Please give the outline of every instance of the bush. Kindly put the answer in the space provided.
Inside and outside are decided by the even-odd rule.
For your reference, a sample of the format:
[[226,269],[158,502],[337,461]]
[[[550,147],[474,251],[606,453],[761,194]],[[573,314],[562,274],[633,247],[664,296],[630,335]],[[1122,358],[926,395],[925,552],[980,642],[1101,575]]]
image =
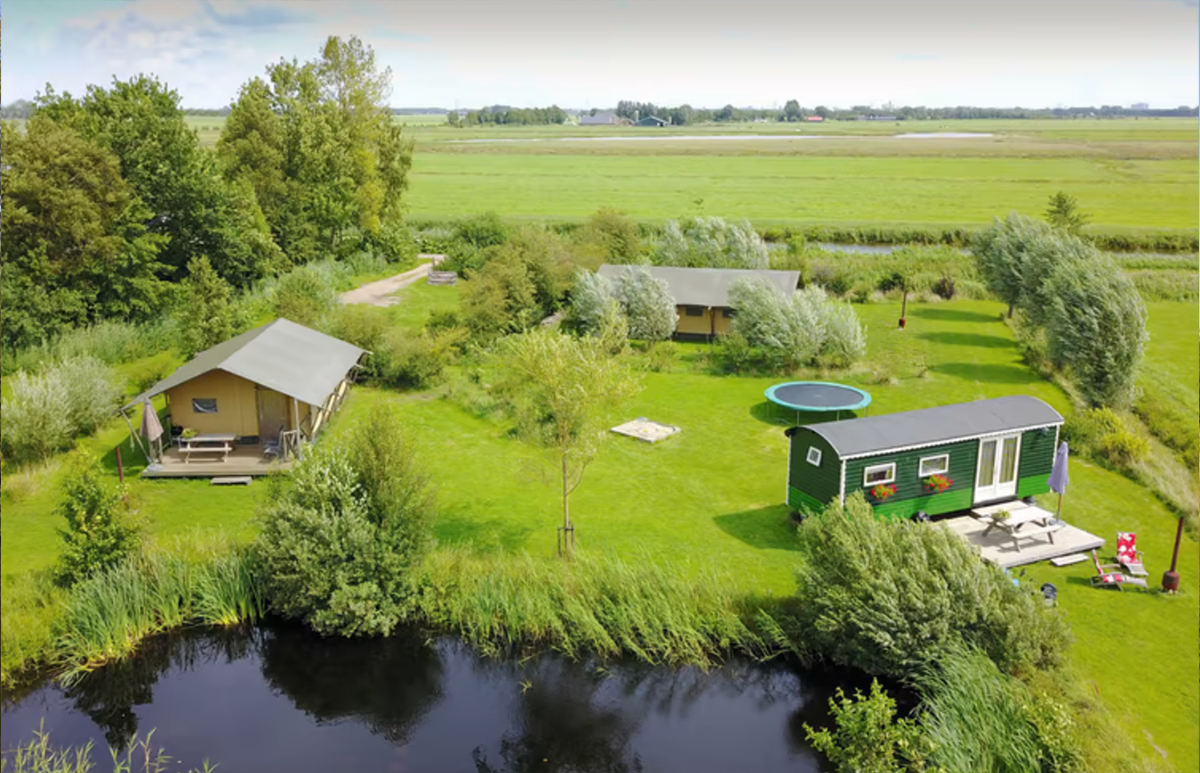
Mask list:
[[856,314],[848,304],[831,300],[821,287],[812,285],[788,297],[767,282],[740,280],[730,288],[730,303],[737,311],[731,329],[742,335],[751,347],[771,353],[769,359],[789,368],[816,363],[819,358],[837,367],[849,366],[865,353],[865,338]]
[[718,217],[696,217],[667,223],[655,247],[655,264],[666,266],[765,269],[770,266],[768,247],[748,221],[729,223]]
[[628,322],[628,336],[634,339],[652,341],[667,340],[675,332],[678,318],[675,301],[665,280],[653,277],[645,267],[631,266],[624,269],[614,284],[613,293],[620,305]]
[[648,348],[645,357],[646,367],[653,372],[661,372],[670,371],[674,365],[678,351],[677,345],[671,341],[660,341],[652,343]]
[[328,443],[313,448],[292,470],[290,485],[277,490],[262,513],[262,531],[254,546],[265,567],[267,596],[272,609],[287,617],[301,619],[319,633],[348,636],[389,634],[399,623],[413,615],[418,591],[418,567],[432,539],[432,523],[435,513],[434,494],[394,413],[385,405],[377,404],[363,423],[358,424],[342,444]]
[[326,319],[323,327],[328,334],[371,352],[377,351],[388,328],[388,321],[386,316],[380,309],[369,305],[353,304],[335,306]]
[[273,300],[274,310],[277,316],[308,327],[317,327],[321,319],[333,307],[335,299],[333,289],[334,283],[326,276],[322,276],[322,270],[314,265],[309,265],[298,268],[282,276],[275,287]]
[[[713,356],[715,363],[720,370],[727,373],[738,374],[753,372],[763,367],[762,356],[749,343],[744,335],[734,330],[720,337],[714,349]],[[766,370],[774,370],[774,367],[767,367]]]
[[101,424],[112,417],[120,398],[121,389],[111,368],[91,357],[77,357],[60,362],[40,375],[31,375],[21,372],[12,377],[11,393],[0,408],[4,446],[9,454],[23,461],[42,459],[57,451],[67,447],[76,436],[91,433]]
[[179,358],[174,352],[165,351],[150,357],[145,358],[129,364],[121,369],[126,376],[129,387],[128,391],[135,394],[143,392],[172,373],[177,369],[180,364]]
[[940,525],[908,522],[892,523],[878,519],[861,494],[856,492],[844,505],[835,502],[824,513],[807,518],[798,531],[802,559],[797,574],[801,624],[809,633],[812,653],[875,674],[903,676],[940,657],[960,640],[978,646],[1006,671],[1025,664],[1048,665],[1057,662],[1068,641],[1068,629],[1055,610],[1046,608],[1012,583],[997,567],[982,562],[971,547]]
[[897,719],[895,702],[876,680],[872,680],[869,697],[856,690],[853,699],[847,698],[841,688],[837,688],[836,699],[829,699],[830,714],[836,726],[834,730],[824,729],[817,731],[805,723],[805,734],[814,749],[828,757],[840,773],[899,773],[924,771],[931,745],[920,726],[912,719]]
[[574,235],[576,242],[582,246],[594,246],[600,254],[603,262],[618,264],[630,264],[639,263],[644,260],[642,253],[642,240],[637,223],[622,213],[609,208],[602,208],[592,215],[588,220]]
[[616,303],[611,286],[606,276],[579,268],[576,273],[571,299],[570,310],[567,318],[568,326],[579,333],[592,334],[599,330],[609,310],[610,305]]
[[950,300],[954,298],[956,293],[956,282],[954,278],[948,275],[944,275],[935,281],[931,287],[932,292],[939,297],[946,300]]
[[138,549],[141,528],[127,510],[122,492],[110,487],[105,480],[105,472],[98,459],[82,449],[77,454],[61,484],[62,494],[57,512],[66,522],[66,528],[58,531],[65,543],[56,568],[57,577],[66,585],[73,585],[96,573],[116,565]]
[[1131,463],[1144,457],[1149,451],[1148,441],[1132,432],[1118,414],[1107,408],[1092,408],[1077,411],[1067,418],[1063,428],[1063,436],[1069,443],[1075,453],[1104,460],[1119,468],[1127,468]]
[[433,384],[442,374],[446,366],[451,363],[456,355],[457,347],[462,344],[467,334],[463,328],[453,328],[436,334],[427,332],[416,334],[400,329],[394,329],[387,334],[376,350],[371,362],[372,369],[380,380],[387,385],[399,388],[421,388]]

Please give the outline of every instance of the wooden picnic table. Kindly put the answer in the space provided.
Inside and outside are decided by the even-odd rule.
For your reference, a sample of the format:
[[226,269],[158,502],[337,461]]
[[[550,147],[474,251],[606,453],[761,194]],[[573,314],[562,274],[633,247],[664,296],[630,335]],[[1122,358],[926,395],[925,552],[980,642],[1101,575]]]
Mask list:
[[[972,515],[988,524],[981,536],[985,537],[994,529],[999,529],[1009,535],[1018,553],[1020,550],[1020,539],[1046,534],[1053,545],[1055,532],[1061,528],[1061,524],[1056,523],[1054,514],[1032,505],[1017,501],[972,510]],[[997,519],[995,514],[1006,509],[1010,515],[1005,519]],[[1036,524],[1035,528],[1023,528],[1028,524]]]
[[234,434],[224,433],[204,433],[188,438],[180,438],[181,450],[184,455],[185,463],[190,463],[191,454],[219,454],[222,462],[226,461],[229,454],[233,449],[234,444],[238,436]]

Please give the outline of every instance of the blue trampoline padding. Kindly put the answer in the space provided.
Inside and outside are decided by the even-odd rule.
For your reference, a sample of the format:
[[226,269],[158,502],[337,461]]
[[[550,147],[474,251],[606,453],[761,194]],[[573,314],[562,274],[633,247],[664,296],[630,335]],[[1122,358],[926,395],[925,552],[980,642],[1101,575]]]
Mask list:
[[853,410],[866,407],[872,402],[871,394],[854,387],[828,382],[814,382],[800,381],[782,383],[771,386],[765,392],[766,398],[773,403],[793,410],[806,411],[830,411]]

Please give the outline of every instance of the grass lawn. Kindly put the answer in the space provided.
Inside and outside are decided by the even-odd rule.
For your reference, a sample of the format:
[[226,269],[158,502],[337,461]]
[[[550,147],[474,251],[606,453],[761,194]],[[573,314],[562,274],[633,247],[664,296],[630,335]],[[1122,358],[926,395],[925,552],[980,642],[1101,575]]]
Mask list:
[[[777,379],[709,375],[699,364],[708,346],[683,344],[673,372],[645,374],[643,389],[621,413],[620,420],[641,416],[681,426],[682,433],[654,446],[614,435],[571,500],[580,549],[632,556],[643,550],[663,561],[717,565],[733,572],[744,592],[793,593],[794,541],[783,502],[787,448],[782,426],[772,421],[762,391]],[[1180,554],[1185,593],[1175,599],[1155,593],[1101,591],[1088,586],[1088,564],[1057,570],[1046,564],[1029,569],[1024,583],[1055,582],[1076,635],[1070,659],[1145,748],[1151,749],[1147,730],[1177,770],[1197,770],[1198,714],[1193,637],[1200,623],[1192,591],[1200,573],[1195,542],[1188,540]],[[392,401],[410,428],[439,491],[438,539],[444,544],[552,555],[562,510],[539,455],[508,437],[505,422],[475,416],[436,391],[404,394],[356,387],[333,431],[361,417],[370,402]],[[1066,396],[1025,367],[997,302],[957,302],[910,306],[908,329],[897,331],[898,303],[856,306],[868,327],[869,351],[863,365],[847,374],[816,374],[864,388],[873,395],[873,414],[1018,393],[1034,394],[1066,412]],[[1116,530],[1136,530],[1155,584],[1170,555],[1174,520],[1147,490],[1118,475],[1076,459],[1064,510],[1067,520],[1114,543]],[[158,535],[185,535],[197,528],[222,528],[241,538],[251,535],[253,510],[266,486],[211,487],[204,481],[137,481],[133,486]],[[53,479],[37,493],[4,506],[3,566],[6,574],[49,564],[56,551]],[[399,324],[416,327],[431,309],[454,308],[457,289],[416,285],[401,292],[402,303],[384,311]],[[92,444],[106,450],[121,440],[124,425],[107,428]],[[1152,358],[1173,359],[1154,350],[1170,340],[1165,334],[1151,341]],[[1171,305],[1154,306],[1151,319],[1177,313]]]
[[1139,383],[1143,389],[1152,390],[1155,395],[1175,401],[1193,417],[1200,417],[1200,394],[1197,389],[1200,379],[1200,359],[1197,355],[1199,347],[1197,330],[1200,326],[1197,304],[1159,302],[1147,304],[1150,339]]

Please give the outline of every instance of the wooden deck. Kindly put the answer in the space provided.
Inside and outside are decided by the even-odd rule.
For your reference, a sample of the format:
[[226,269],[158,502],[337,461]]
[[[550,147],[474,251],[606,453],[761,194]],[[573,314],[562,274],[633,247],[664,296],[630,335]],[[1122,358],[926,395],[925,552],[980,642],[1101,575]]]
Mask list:
[[140,475],[144,478],[206,478],[232,476],[259,476],[268,474],[274,470],[286,471],[293,465],[291,460],[282,462],[264,457],[262,445],[237,445],[224,461],[214,460],[211,455],[207,457],[195,457],[187,463],[180,451],[174,448],[166,451],[161,462],[152,464],[146,467]]
[[983,533],[989,525],[986,521],[965,514],[938,521],[973,546],[979,548],[983,558],[1003,568],[1009,568],[1043,561],[1061,556],[1089,551],[1104,546],[1105,540],[1068,524],[1053,533],[1054,543],[1050,543],[1049,535],[1039,534],[1020,541],[1020,550],[1015,546],[1011,536],[998,529],[994,529],[984,538]]

